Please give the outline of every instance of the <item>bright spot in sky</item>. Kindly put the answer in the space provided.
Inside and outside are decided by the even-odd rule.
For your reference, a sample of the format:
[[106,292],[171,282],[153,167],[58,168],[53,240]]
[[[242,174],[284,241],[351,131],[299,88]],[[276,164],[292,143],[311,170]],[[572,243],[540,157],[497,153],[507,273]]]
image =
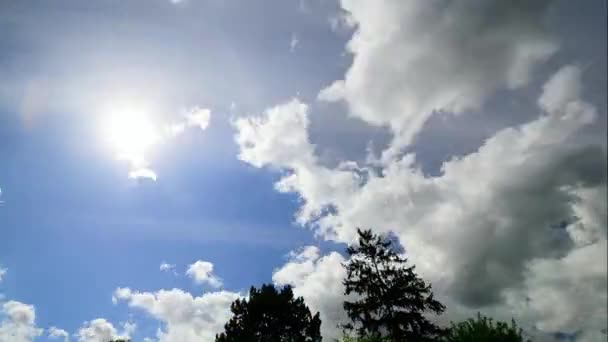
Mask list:
[[171,122],[163,122],[154,120],[155,116],[151,114],[149,109],[145,110],[146,106],[136,107],[125,105],[116,107],[120,110],[113,108],[102,108],[101,113],[105,113],[102,125],[102,135],[106,144],[110,147],[115,158],[129,163],[129,177],[135,179],[143,178],[156,180],[157,176],[145,157],[150,153],[150,149],[156,145],[180,134],[189,128],[198,128],[202,131],[208,127],[211,111],[205,108],[195,107],[183,111],[180,118]]
[[114,149],[119,152],[142,154],[151,146],[158,142],[160,137],[154,124],[147,118],[143,115],[136,113],[125,113],[127,114],[115,115],[109,119],[106,133],[109,141]]
[[162,136],[158,126],[154,122],[151,118],[137,111],[121,111],[109,116],[105,125],[104,136],[118,159],[128,161],[131,167],[130,176],[133,178],[147,178],[156,179],[154,172],[148,168],[148,163],[145,157],[150,148],[161,140]]

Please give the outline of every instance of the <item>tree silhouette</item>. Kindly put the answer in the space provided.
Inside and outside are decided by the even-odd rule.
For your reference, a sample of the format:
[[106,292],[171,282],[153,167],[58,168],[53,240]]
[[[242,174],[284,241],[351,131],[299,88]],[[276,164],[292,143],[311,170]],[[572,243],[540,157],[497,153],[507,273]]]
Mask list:
[[249,299],[238,299],[230,305],[233,316],[225,326],[225,332],[216,336],[216,342],[316,342],[321,341],[320,329],[321,321],[318,313],[313,316],[302,297],[294,298],[293,292],[290,286],[286,286],[279,291],[272,285],[262,285],[261,289],[251,288],[249,294]]
[[414,271],[414,266],[406,266],[407,260],[397,253],[391,241],[381,236],[372,234],[371,230],[358,230],[359,238],[359,246],[351,246],[347,249],[350,259],[344,266],[347,272],[347,278],[343,281],[346,295],[355,294],[356,301],[344,301],[344,308],[352,323],[342,326],[347,330],[355,330],[361,336],[378,337],[383,336],[399,342],[408,341],[425,341],[434,339],[444,331],[428,320],[423,314],[428,311],[439,315],[446,309],[441,303],[434,299],[431,286],[425,283]]
[[444,342],[525,342],[522,329],[519,328],[513,319],[510,325],[507,323],[493,320],[478,313],[477,319],[470,319],[456,324],[452,323]]

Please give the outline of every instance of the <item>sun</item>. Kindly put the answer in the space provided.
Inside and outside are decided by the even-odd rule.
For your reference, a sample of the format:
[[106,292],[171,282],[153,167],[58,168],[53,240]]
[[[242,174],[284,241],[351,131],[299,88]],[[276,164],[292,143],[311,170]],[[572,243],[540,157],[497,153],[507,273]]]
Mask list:
[[152,146],[159,142],[161,135],[157,126],[151,118],[140,112],[131,110],[122,110],[108,116],[104,129],[104,135],[106,140],[118,158],[130,161],[134,165],[138,165],[142,166],[146,163],[144,158],[146,154]]

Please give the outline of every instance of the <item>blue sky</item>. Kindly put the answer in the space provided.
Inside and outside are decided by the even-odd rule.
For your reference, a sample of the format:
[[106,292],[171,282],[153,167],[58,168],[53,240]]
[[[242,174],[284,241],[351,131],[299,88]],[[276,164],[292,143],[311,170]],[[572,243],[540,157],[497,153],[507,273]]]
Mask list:
[[[49,1],[3,1],[0,12],[0,341],[64,340],[95,342],[124,334],[136,341],[210,341],[225,323],[230,302],[255,284],[291,285],[322,318],[324,338],[336,337],[345,313],[341,312],[343,251],[358,226],[395,235],[425,278],[430,280],[448,310],[439,322],[461,319],[481,311],[506,320],[513,316],[538,340],[574,335],[581,341],[605,340],[606,309],[597,298],[606,298],[606,7],[601,1],[542,1],[534,4],[468,0],[459,3],[344,0],[255,1],[201,0],[155,0]],[[186,271],[198,260],[212,264],[212,269]],[[552,298],[570,298],[559,307]],[[137,326],[133,329],[122,329],[125,322]],[[172,266],[160,271],[161,262]]]
[[[43,118],[30,128],[23,128],[13,115],[3,116],[3,137],[10,137],[10,145],[2,145],[7,167],[2,169],[3,189],[2,219],[3,225],[2,254],[3,266],[12,270],[3,281],[3,293],[25,302],[37,304],[38,324],[66,326],[75,331],[86,317],[101,315],[108,318],[127,319],[127,313],[118,311],[109,300],[112,292],[118,285],[128,285],[143,289],[179,287],[197,292],[201,289],[183,276],[185,266],[199,259],[213,261],[226,285],[236,290],[247,289],[250,285],[270,281],[272,270],[281,264],[288,252],[303,245],[317,243],[310,232],[294,227],[292,216],[297,207],[297,197],[275,193],[271,187],[275,175],[244,167],[227,153],[223,157],[212,151],[202,151],[201,146],[231,144],[230,137],[187,133],[161,153],[158,166],[159,182],[128,179],[125,165],[110,158],[97,147],[81,143],[92,133],[84,122],[73,123],[73,117],[59,114]],[[159,272],[158,267],[163,260],[180,266],[180,276]],[[65,306],[67,296],[83,305]],[[245,266],[242,259],[255,261]]]

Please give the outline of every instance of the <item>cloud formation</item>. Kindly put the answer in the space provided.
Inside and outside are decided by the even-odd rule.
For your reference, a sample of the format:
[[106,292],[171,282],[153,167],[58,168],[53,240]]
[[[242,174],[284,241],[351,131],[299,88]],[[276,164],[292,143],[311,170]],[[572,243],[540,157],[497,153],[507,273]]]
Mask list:
[[175,275],[176,273],[175,269],[176,265],[167,263],[168,262],[162,262],[159,267],[160,271],[165,272],[173,272]]
[[220,278],[213,274],[213,264],[209,262],[199,260],[188,266],[186,273],[186,275],[192,278],[196,283],[201,284],[207,284],[212,287],[216,288],[221,287],[222,283]]
[[43,330],[36,327],[35,320],[35,311],[34,306],[11,300],[2,304],[0,314],[1,321],[0,322],[0,341],[23,342],[33,341],[34,339],[42,334]]
[[128,336],[119,336],[116,329],[113,324],[102,318],[98,318],[93,320],[85,322],[83,326],[78,330],[77,335],[79,342],[104,342],[109,341],[123,337],[128,339]]
[[[542,309],[542,298],[535,310],[530,298],[541,293],[541,287],[563,295],[578,288],[578,276],[566,270],[574,260],[592,262],[590,250],[606,254],[606,198],[606,151],[604,146],[575,144],[573,137],[596,119],[596,109],[581,99],[580,68],[566,65],[547,81],[538,102],[542,113],[535,119],[522,125],[501,130],[471,154],[445,161],[438,176],[425,175],[417,166],[415,154],[392,158],[379,165],[359,165],[353,162],[344,162],[336,168],[324,167],[317,159],[308,135],[307,106],[296,100],[269,109],[260,117],[236,121],[236,140],[241,149],[239,158],[257,167],[268,166],[286,170],[287,174],[275,184],[278,191],[297,193],[303,201],[297,216],[299,223],[313,227],[323,238],[346,242],[353,241],[357,227],[372,228],[378,232],[395,234],[404,246],[410,259],[424,277],[431,280],[437,292],[457,310],[490,308],[504,313],[517,309],[535,328],[545,332],[585,330],[597,333],[599,324],[579,320],[575,323],[566,317],[585,317],[587,312],[599,312],[601,317],[606,317],[604,303],[592,300],[606,291],[606,274],[591,272],[594,285],[578,295],[578,305],[564,306],[563,311],[551,312]],[[306,286],[315,258],[305,262],[291,262],[278,272],[277,282]],[[330,298],[314,298],[312,302],[340,302]],[[553,276],[547,273],[552,267],[564,270]]]
[[6,274],[8,270],[8,269],[0,267],[0,282],[2,282],[3,278]]
[[606,271],[607,267],[606,254],[607,250],[606,239],[573,250],[562,259],[544,259],[536,260],[528,265],[524,291],[529,299],[528,305],[532,315],[537,318],[537,327],[544,331],[565,331],[579,334],[577,341],[601,341],[606,339],[606,325],[607,309],[605,304],[608,300],[607,289]]
[[309,246],[291,254],[289,261],[273,273],[273,282],[278,285],[291,285],[294,289],[294,295],[303,297],[312,312],[320,312],[322,334],[325,339],[333,340],[341,337],[341,330],[338,324],[347,322],[342,306],[344,289],[342,283],[346,273],[341,264],[345,260],[339,253],[333,252],[322,257],[318,248],[313,246]]
[[181,120],[168,126],[168,130],[174,135],[180,134],[187,128],[198,128],[203,131],[208,127],[210,120],[211,115],[211,111],[208,109],[198,107],[194,107],[183,111]]
[[50,327],[48,330],[48,335],[49,339],[63,339],[64,342],[68,342],[69,340],[69,336],[68,332],[63,329],[62,329],[55,327]]
[[534,67],[558,50],[557,40],[549,34],[543,24],[543,19],[552,1],[480,1],[470,0],[446,3],[442,1],[404,1],[396,0],[377,2],[361,0],[341,0],[340,5],[345,14],[341,21],[355,30],[347,48],[354,59],[344,78],[336,81],[320,92],[319,98],[328,101],[346,101],[350,110],[350,114],[374,125],[389,126],[394,134],[394,148],[386,151],[389,156],[397,152],[399,148],[410,143],[430,115],[438,111],[457,113],[479,109],[486,99],[498,89],[514,89],[527,85]]
[[122,322],[122,331],[119,333],[112,323],[103,318],[98,318],[93,320],[84,322],[83,326],[78,331],[76,335],[79,342],[105,342],[117,339],[129,339],[136,329],[136,324],[131,322]]
[[230,318],[230,304],[241,295],[229,291],[210,292],[194,298],[191,294],[178,289],[164,290],[153,292],[137,292],[127,288],[117,288],[113,297],[115,301],[124,301],[131,307],[140,309],[147,313],[164,324],[163,329],[159,329],[157,336],[159,342],[213,342],[216,334],[222,331],[224,323]]

